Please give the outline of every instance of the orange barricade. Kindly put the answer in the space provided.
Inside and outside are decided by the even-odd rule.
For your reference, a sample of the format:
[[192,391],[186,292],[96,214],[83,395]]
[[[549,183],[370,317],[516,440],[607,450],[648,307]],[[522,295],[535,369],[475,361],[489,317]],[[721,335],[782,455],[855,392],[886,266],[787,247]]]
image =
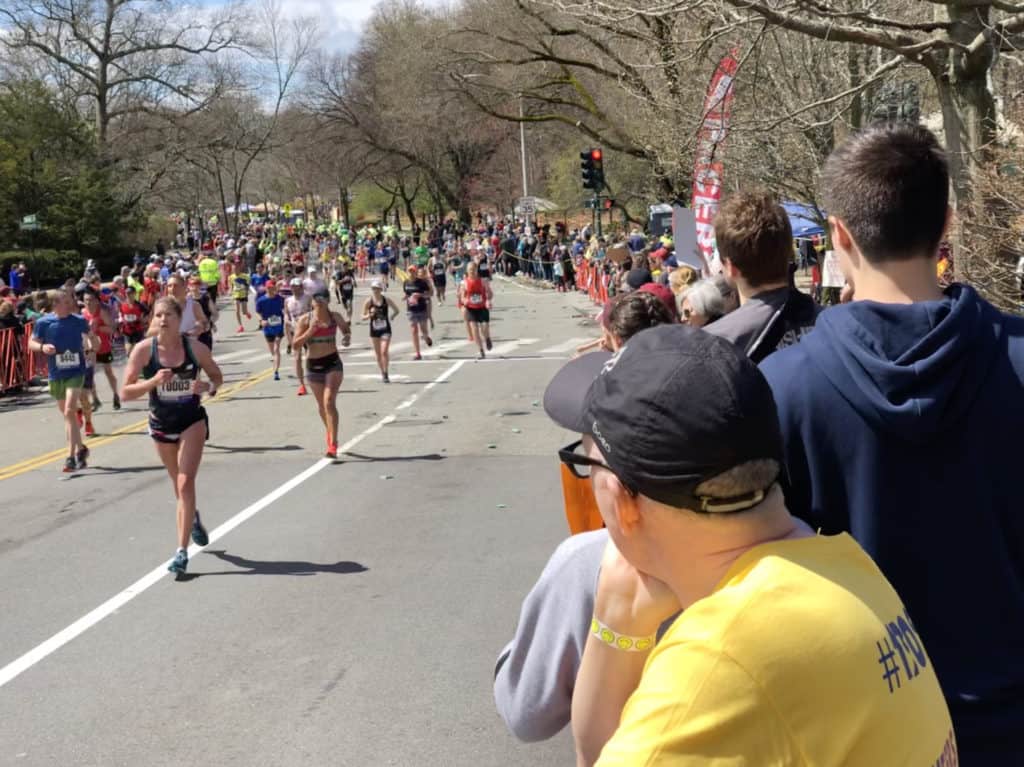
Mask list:
[[24,381],[24,367],[19,350],[21,346],[13,328],[0,329],[0,392],[21,385]]
[[579,479],[573,475],[566,465],[561,464],[561,477],[565,512],[569,530],[572,535],[602,528],[604,525],[598,509],[590,480]]

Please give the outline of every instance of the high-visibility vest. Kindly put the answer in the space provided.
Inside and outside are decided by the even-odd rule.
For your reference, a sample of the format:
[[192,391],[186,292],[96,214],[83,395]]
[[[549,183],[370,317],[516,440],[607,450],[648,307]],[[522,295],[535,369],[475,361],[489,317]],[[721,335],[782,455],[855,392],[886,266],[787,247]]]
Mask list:
[[218,263],[215,259],[207,257],[202,259],[198,264],[200,277],[206,285],[216,285],[220,279],[220,271]]

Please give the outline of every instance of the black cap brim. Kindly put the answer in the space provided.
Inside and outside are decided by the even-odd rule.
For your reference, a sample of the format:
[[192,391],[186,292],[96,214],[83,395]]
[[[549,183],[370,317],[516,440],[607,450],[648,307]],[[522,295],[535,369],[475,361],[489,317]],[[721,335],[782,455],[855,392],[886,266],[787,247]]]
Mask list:
[[577,433],[589,433],[589,426],[586,422],[585,413],[585,404],[587,395],[593,383],[606,363],[613,355],[605,350],[586,354],[567,363],[553,378],[545,391],[543,403],[545,411],[553,421],[564,428]]

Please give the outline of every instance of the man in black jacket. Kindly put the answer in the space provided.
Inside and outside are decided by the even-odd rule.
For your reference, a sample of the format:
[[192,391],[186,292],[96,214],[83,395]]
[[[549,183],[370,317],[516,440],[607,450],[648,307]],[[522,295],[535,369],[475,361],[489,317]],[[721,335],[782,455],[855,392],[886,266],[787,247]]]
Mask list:
[[737,345],[756,363],[778,349],[797,343],[801,336],[812,329],[820,309],[809,296],[796,289],[791,280],[791,264],[793,253],[793,239],[791,227],[786,212],[770,194],[755,191],[738,193],[725,201],[715,219],[716,242],[726,274],[737,287],[741,307],[705,327],[705,331],[727,339]]

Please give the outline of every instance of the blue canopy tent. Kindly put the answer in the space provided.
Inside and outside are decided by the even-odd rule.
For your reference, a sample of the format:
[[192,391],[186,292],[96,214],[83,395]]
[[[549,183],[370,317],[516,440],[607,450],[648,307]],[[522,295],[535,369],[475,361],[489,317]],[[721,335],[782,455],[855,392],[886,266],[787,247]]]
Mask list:
[[808,239],[818,236],[825,236],[825,230],[817,219],[824,214],[814,206],[795,202],[785,202],[781,204],[789,217],[794,239]]

